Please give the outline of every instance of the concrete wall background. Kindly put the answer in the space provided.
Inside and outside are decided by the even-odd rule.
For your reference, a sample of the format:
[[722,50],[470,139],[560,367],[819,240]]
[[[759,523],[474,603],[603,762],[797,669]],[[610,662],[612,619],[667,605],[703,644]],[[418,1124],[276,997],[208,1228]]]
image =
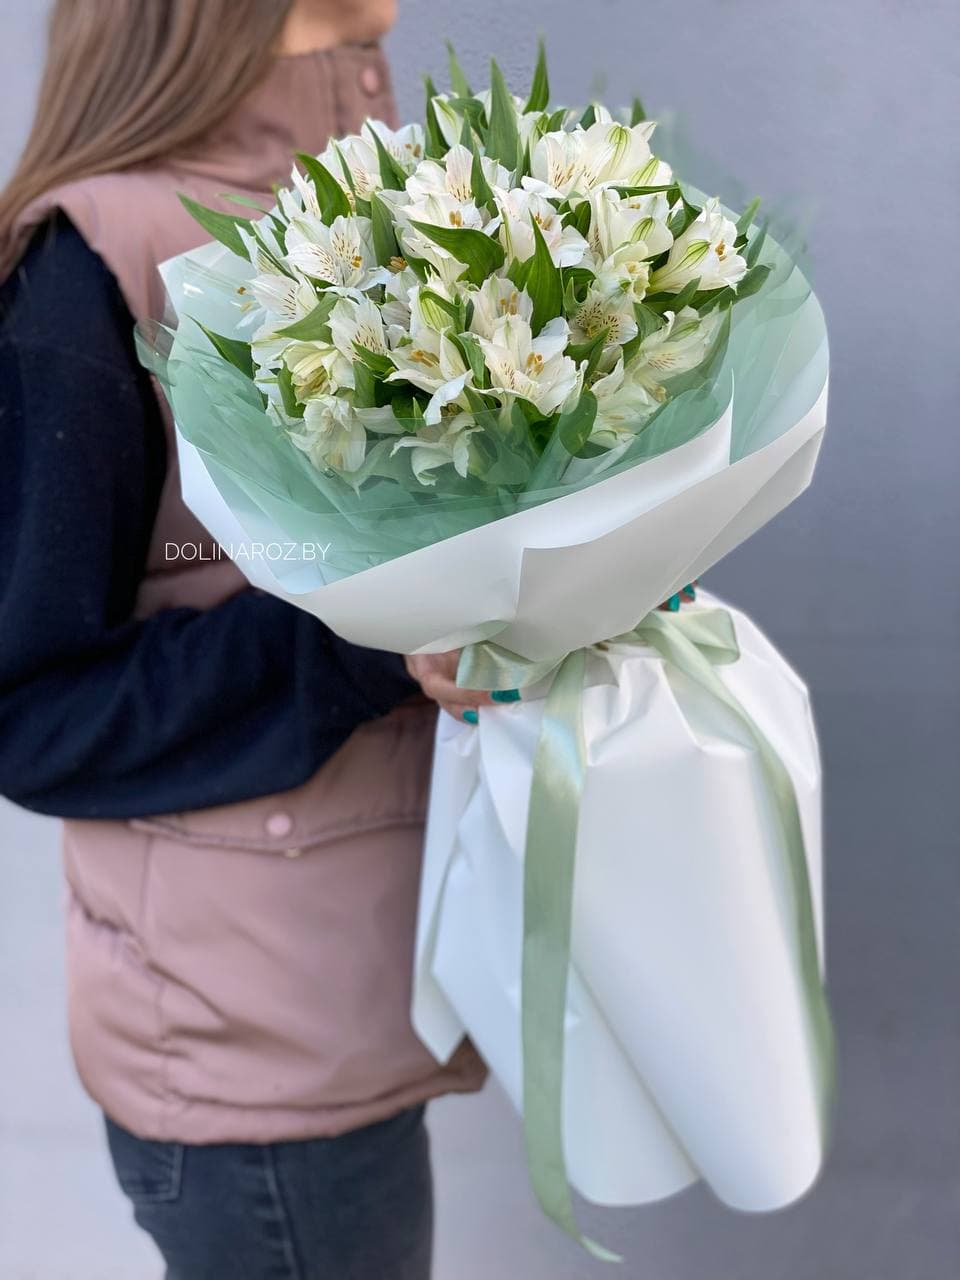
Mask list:
[[[812,197],[819,208],[810,233],[816,283],[830,322],[833,347],[831,422],[815,485],[801,501],[710,575],[710,587],[749,609],[809,680],[815,697],[827,773],[829,974],[842,1054],[841,1106],[831,1167],[813,1193],[793,1210],[760,1219],[731,1214],[698,1189],[645,1211],[583,1214],[586,1225],[630,1259],[622,1275],[674,1280],[946,1280],[960,1269],[960,1046],[956,779],[960,720],[957,488],[960,481],[956,323],[958,170],[954,129],[960,92],[960,25],[949,0],[848,0],[842,7],[823,0],[692,0],[681,8],[661,0],[557,0],[551,5],[402,0],[400,21],[388,41],[403,116],[420,115],[420,72],[443,73],[445,37],[454,40],[469,75],[482,83],[488,56],[495,53],[518,89],[524,88],[538,32],[548,27],[554,95],[569,102],[600,93],[615,104],[641,91],[651,111],[676,105],[695,144],[753,194]],[[58,895],[53,826],[7,809],[0,821],[0,1275],[58,1280],[137,1280],[155,1273],[106,1174],[94,1117],[72,1082],[63,1040]],[[439,1280],[590,1277],[608,1274],[558,1240],[537,1217],[524,1181],[519,1131],[501,1098],[491,1090],[482,1099],[439,1104],[433,1116],[440,1189]],[[20,145],[39,66],[43,6],[0,0],[0,178]]]

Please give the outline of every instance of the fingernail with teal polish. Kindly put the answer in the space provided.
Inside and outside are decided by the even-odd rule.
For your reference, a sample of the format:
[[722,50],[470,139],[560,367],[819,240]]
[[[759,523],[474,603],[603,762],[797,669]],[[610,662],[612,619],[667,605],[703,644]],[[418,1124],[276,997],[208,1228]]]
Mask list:
[[668,611],[675,612],[680,610],[680,597],[678,593],[670,597],[667,602]]
[[686,593],[690,595],[694,600],[696,597],[696,589],[694,584],[688,584],[684,589]]
[[521,700],[521,695],[519,689],[510,689],[506,690],[496,690],[492,691],[491,696],[493,701],[503,703],[511,703]]
[[462,712],[463,720],[473,725],[478,725],[478,712],[473,709],[468,709]]

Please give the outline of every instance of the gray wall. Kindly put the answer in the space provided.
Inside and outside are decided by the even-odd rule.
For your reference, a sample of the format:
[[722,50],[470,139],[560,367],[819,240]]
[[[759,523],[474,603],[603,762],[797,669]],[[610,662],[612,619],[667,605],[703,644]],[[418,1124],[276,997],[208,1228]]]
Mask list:
[[[829,319],[833,348],[831,423],[814,487],[801,501],[710,575],[709,586],[749,609],[806,676],[814,692],[827,772],[829,965],[842,1057],[841,1099],[833,1158],[819,1186],[795,1210],[757,1219],[724,1211],[699,1189],[649,1210],[583,1215],[590,1227],[631,1259],[620,1274],[664,1280],[944,1280],[960,1269],[960,1029],[958,975],[957,743],[960,717],[957,499],[960,459],[957,413],[957,213],[960,191],[955,137],[960,87],[960,25],[953,2],[692,0],[682,7],[659,0],[556,0],[549,6],[486,0],[474,5],[400,0],[401,18],[389,44],[403,116],[420,113],[420,72],[443,70],[443,38],[453,39],[469,74],[479,81],[492,52],[521,89],[539,31],[550,23],[551,70],[556,94],[569,102],[602,92],[613,103],[640,91],[651,109],[677,105],[695,144],[752,193],[811,198],[817,207],[810,234],[816,283]],[[497,1094],[441,1105],[434,1120],[441,1182],[440,1280],[526,1275],[558,1280],[612,1274],[580,1257],[539,1223],[524,1185],[516,1128]],[[0,174],[15,150],[38,66],[37,13],[2,0]],[[0,1120],[7,1122],[21,1103],[0,1094]],[[22,957],[0,953],[5,981]],[[13,860],[23,877],[35,864]]]

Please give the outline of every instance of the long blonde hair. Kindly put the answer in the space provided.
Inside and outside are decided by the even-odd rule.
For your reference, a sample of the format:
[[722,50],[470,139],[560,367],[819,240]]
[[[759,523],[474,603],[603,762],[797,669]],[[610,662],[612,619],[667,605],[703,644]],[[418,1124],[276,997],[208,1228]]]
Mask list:
[[46,60],[32,129],[14,174],[0,196],[0,280],[12,268],[22,248],[16,229],[17,217],[35,197],[67,181],[153,162],[190,145],[227,114],[261,79],[274,52],[292,0],[56,0],[50,19]]

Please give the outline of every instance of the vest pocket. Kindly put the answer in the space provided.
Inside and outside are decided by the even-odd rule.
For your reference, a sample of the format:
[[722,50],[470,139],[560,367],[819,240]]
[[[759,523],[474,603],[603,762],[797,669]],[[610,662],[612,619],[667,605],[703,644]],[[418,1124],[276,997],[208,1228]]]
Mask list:
[[183,1144],[141,1139],[106,1117],[106,1127],[108,1144],[116,1175],[122,1190],[134,1204],[173,1202],[180,1197],[184,1151]]

